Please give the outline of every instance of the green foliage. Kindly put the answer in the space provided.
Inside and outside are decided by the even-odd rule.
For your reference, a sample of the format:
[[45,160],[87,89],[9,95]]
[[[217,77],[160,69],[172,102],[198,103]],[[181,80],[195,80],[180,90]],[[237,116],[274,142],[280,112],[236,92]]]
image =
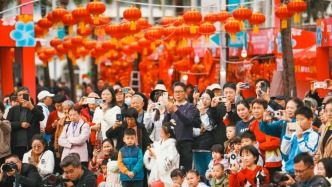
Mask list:
[[113,0],[105,0],[105,3],[108,4],[112,4]]
[[77,5],[77,6],[82,4],[83,2],[83,0],[73,0],[74,4]]

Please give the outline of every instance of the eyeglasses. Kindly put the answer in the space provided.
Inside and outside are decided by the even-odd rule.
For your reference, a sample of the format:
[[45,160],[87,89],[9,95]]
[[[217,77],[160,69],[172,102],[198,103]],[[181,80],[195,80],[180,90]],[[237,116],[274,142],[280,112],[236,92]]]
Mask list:
[[174,94],[181,94],[185,92],[182,90],[180,91],[174,91]]
[[302,174],[312,166],[307,167],[306,169],[302,170],[294,170],[294,172],[298,174]]
[[67,171],[64,171],[64,174],[66,174],[70,175],[74,173],[74,171],[78,168],[73,168]]

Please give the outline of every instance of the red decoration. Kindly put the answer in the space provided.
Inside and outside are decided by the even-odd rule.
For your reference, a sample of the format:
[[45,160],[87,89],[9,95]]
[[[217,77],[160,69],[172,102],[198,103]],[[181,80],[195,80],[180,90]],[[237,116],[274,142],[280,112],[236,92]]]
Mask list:
[[179,26],[183,24],[184,22],[183,16],[177,16],[175,19],[175,21],[173,25],[175,26]]
[[287,19],[289,19],[293,14],[287,9],[287,5],[283,4],[283,5],[279,7],[275,10],[275,14],[280,20],[281,18],[281,28],[287,28]]
[[287,8],[289,12],[294,13],[294,22],[296,23],[300,23],[300,13],[305,11],[307,8],[307,3],[302,0],[294,0],[292,1],[287,4]]
[[54,49],[55,48],[59,45],[62,44],[62,40],[58,38],[53,38],[50,42],[50,47],[51,45]]
[[99,24],[99,15],[103,14],[105,12],[106,8],[105,4],[101,2],[97,1],[99,0],[95,0],[92,2],[88,3],[86,9],[87,7],[87,9],[90,13],[91,14],[93,15],[93,24]]
[[241,21],[241,25],[240,26],[241,30],[244,30],[245,28],[244,21],[250,19],[252,15],[252,11],[250,9],[240,5],[240,7],[234,10],[233,13],[233,17],[236,19]]
[[62,7],[59,7],[53,11],[52,12],[52,16],[54,20],[55,24],[59,23],[59,26],[62,27],[63,27],[62,19],[64,15],[65,15],[69,13],[67,10]]
[[95,40],[91,40],[83,42],[84,48],[87,49],[91,50],[92,49],[96,47],[97,43]]
[[230,33],[231,39],[233,41],[237,40],[236,39],[236,33],[240,31],[241,30],[240,27],[240,21],[237,20],[232,17],[230,18],[229,18],[227,22],[226,22],[224,27],[225,27],[226,32]]
[[44,33],[43,29],[37,25],[34,26],[35,37],[38,38],[42,38]]
[[177,19],[170,16],[165,16],[167,17],[163,17],[160,21],[160,23],[163,27],[167,27],[170,26],[174,24],[176,20]]
[[80,5],[81,6],[79,6],[75,9],[72,11],[72,14],[75,20],[77,20],[79,23],[79,28],[80,28],[82,33],[85,33],[85,22],[87,22],[90,18],[90,12],[84,7]]
[[43,36],[47,35],[49,28],[51,28],[53,24],[53,22],[52,22],[45,17],[41,19],[37,22],[37,24],[38,26],[43,29]]
[[[84,27],[84,28],[85,29],[77,28],[77,34],[83,37],[83,40],[86,40],[87,37],[92,34],[92,29],[89,27]],[[83,31],[84,29],[84,33]]]
[[232,15],[228,12],[229,11],[224,10],[220,11],[217,15],[218,15],[218,18],[221,23],[225,23],[226,22],[228,18],[232,17]]
[[74,33],[73,28],[74,25],[78,23],[77,22],[74,18],[71,13],[69,13],[64,15],[63,14],[62,21],[63,23],[69,27],[68,30],[68,31],[70,35]]
[[207,42],[209,41],[209,36],[215,33],[216,29],[214,25],[215,24],[209,23],[211,22],[207,22],[202,24],[199,26],[199,33],[200,33],[205,36],[206,43]]
[[148,22],[149,21],[144,18],[139,18],[141,19],[138,19],[137,23],[139,27],[143,30],[147,29],[151,27],[151,24]]
[[264,23],[266,19],[264,14],[263,14],[258,11],[254,13],[253,13],[250,19],[249,18],[249,23],[253,25],[254,25],[253,30],[253,32],[257,34],[258,32],[258,25],[262,24]]
[[130,6],[129,8],[124,11],[123,16],[126,20],[130,21],[130,30],[136,30],[136,23],[135,23],[140,17],[141,19],[141,13],[140,9],[139,9],[134,6]]
[[212,23],[214,23],[218,21],[219,21],[219,15],[215,13],[211,12],[207,13],[204,17],[204,21]]
[[196,33],[196,29],[195,25],[202,21],[202,17],[201,13],[194,9],[192,9],[190,10],[185,12],[183,16],[184,21],[189,24],[190,24],[190,33]]

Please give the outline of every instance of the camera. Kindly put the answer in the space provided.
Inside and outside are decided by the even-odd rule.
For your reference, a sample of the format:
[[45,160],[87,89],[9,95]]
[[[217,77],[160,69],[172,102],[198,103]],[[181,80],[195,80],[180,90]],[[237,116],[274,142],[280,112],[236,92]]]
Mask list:
[[128,88],[121,88],[121,89],[124,94],[128,93]]
[[90,98],[85,98],[83,103],[86,104],[97,104],[95,105],[105,104],[106,102],[106,101],[102,99]]
[[17,165],[13,162],[8,163],[4,164],[2,168],[3,172],[10,172],[14,170],[17,171]]
[[217,101],[218,102],[223,102],[223,103],[227,102],[227,98],[224,96],[216,96],[218,97],[214,97]]
[[250,88],[250,84],[248,83],[242,83],[244,84],[240,87],[244,89],[249,89]]
[[43,182],[44,186],[50,186],[54,187],[59,186],[65,186],[64,183],[66,182],[70,182],[70,180],[68,179],[63,179],[63,177],[57,173],[56,175],[53,174],[49,175],[43,179]]
[[273,118],[280,118],[282,115],[280,111],[269,111],[269,115]]
[[237,158],[236,154],[233,153],[231,154],[229,160],[230,158],[230,163],[231,165],[236,164],[237,164]]
[[276,183],[277,183],[289,180],[289,176],[288,178],[287,174],[293,178],[294,178],[294,175],[290,173],[280,171],[276,171],[273,176],[272,180]]
[[315,89],[320,88],[326,89],[327,87],[327,83],[325,82],[314,82],[314,87]]

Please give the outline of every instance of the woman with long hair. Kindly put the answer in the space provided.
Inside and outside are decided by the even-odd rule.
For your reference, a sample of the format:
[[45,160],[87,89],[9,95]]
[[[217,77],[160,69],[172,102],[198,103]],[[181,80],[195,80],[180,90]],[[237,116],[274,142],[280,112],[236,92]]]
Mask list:
[[244,132],[249,130],[249,124],[255,120],[255,119],[251,114],[250,109],[250,105],[248,101],[246,100],[242,100],[236,103],[236,108],[238,116],[242,119],[241,120],[237,122],[236,127],[236,135],[239,135]]
[[332,157],[332,99],[330,99],[325,103],[324,108],[324,115],[326,119],[326,122],[323,126],[322,124],[321,135],[320,140],[318,146],[318,151],[321,159],[322,158]]

